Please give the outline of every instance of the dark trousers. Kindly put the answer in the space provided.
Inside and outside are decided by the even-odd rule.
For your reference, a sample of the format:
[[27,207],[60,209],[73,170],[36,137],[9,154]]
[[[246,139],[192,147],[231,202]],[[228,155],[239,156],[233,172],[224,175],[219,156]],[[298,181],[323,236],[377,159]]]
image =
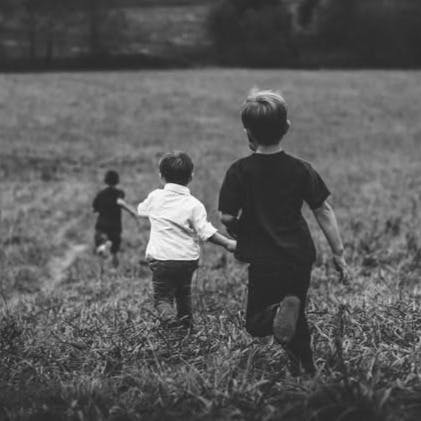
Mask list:
[[97,247],[103,244],[107,241],[111,241],[111,248],[110,250],[112,254],[116,254],[120,250],[121,240],[121,231],[117,230],[103,228],[103,229],[96,228],[94,237],[95,247]]
[[191,287],[192,277],[198,266],[198,261],[177,261],[173,260],[163,261],[153,260],[149,262],[152,273],[154,304],[162,321],[169,321],[174,317],[173,304],[175,299],[177,314],[177,318],[181,320],[182,324],[187,327],[191,326],[192,320]]
[[311,265],[295,263],[280,260],[279,262],[268,264],[250,264],[249,269],[249,274],[248,297],[246,315],[246,329],[253,336],[263,337],[273,334],[273,320],[280,301],[288,295],[295,295],[300,299],[301,305],[297,325],[296,332],[292,340],[288,346],[288,350],[296,358],[304,362],[308,362],[312,361],[312,352],[310,342],[310,333],[305,314],[306,297],[309,285],[311,274]]

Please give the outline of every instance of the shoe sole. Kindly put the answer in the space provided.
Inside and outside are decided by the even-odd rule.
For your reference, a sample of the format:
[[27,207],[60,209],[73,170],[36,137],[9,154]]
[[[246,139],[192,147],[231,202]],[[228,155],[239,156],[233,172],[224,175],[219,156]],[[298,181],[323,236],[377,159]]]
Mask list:
[[102,246],[98,246],[100,247],[97,247],[96,251],[97,255],[101,257],[105,257],[106,256],[104,247]]
[[279,307],[275,315],[273,323],[273,333],[275,338],[279,343],[283,345],[287,345],[292,339],[295,333],[301,303],[299,298],[295,296],[287,296],[280,302]]
[[98,255],[103,258],[107,258],[110,253],[110,252],[112,244],[109,240],[107,241],[99,246],[98,246],[96,250]]

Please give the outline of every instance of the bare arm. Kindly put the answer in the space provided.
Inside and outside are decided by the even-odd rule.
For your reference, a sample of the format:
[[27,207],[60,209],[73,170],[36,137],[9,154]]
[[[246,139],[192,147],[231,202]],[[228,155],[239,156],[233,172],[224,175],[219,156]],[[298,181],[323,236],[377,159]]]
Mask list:
[[333,254],[338,255],[343,255],[344,249],[340,235],[338,226],[335,214],[330,204],[326,200],[321,206],[313,211],[313,213],[327,240],[332,250]]
[[329,244],[333,253],[334,263],[341,276],[342,281],[346,283],[349,279],[349,272],[344,256],[344,249],[336,217],[331,205],[326,201],[318,208],[313,210],[313,213]]
[[218,232],[216,228],[207,220],[207,213],[204,205],[199,202],[193,209],[191,217],[191,221],[192,225],[198,236],[202,241],[208,241],[214,244],[219,245],[223,247],[230,252],[234,252],[236,248],[236,241],[229,238],[225,236]]
[[138,221],[138,216],[136,210],[131,206],[124,200],[120,198],[117,199],[117,204],[120,206],[130,214],[134,218]]
[[237,242],[225,236],[218,232],[217,232],[206,241],[208,241],[214,244],[219,245],[223,247],[227,250],[231,252],[234,252],[236,248],[237,244]]
[[234,238],[237,238],[238,232],[238,218],[232,215],[226,214],[223,213],[220,219],[222,224],[226,227],[229,234],[231,236]]

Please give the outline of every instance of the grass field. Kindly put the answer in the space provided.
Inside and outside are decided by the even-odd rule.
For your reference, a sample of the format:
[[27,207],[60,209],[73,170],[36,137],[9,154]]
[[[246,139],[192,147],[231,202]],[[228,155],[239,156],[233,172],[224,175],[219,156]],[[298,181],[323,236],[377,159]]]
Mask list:
[[[324,72],[221,70],[211,69],[165,72],[16,75],[0,75],[0,269],[2,302],[0,306],[0,420],[215,420],[418,420],[421,413],[421,164],[421,72]],[[191,191],[206,204],[211,220],[218,225],[217,194],[225,170],[234,159],[249,153],[239,119],[239,106],[247,91],[254,85],[281,89],[289,102],[292,130],[285,140],[285,149],[313,162],[334,193],[332,199],[341,226],[354,281],[347,287],[339,284],[330,263],[328,248],[318,228],[310,221],[318,249],[308,307],[318,371],[316,378],[291,378],[285,368],[285,355],[272,341],[251,339],[242,327],[247,270],[215,246],[206,244],[194,287],[196,334],[183,336],[161,330],[153,313],[148,269],[140,264],[148,237],[147,223],[139,230],[132,219],[125,217],[122,264],[117,273],[102,268],[91,252],[94,219],[90,206],[106,169],[118,169],[129,202],[136,203],[158,184],[156,164],[161,153],[174,149],[188,150],[197,165]]]

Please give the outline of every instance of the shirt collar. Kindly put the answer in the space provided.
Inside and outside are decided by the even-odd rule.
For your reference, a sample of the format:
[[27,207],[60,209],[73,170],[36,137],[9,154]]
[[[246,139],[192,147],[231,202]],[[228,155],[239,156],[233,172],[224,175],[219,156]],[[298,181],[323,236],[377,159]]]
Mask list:
[[171,183],[166,183],[164,187],[164,191],[165,190],[185,195],[190,195],[190,191],[188,187],[180,185],[181,184]]

